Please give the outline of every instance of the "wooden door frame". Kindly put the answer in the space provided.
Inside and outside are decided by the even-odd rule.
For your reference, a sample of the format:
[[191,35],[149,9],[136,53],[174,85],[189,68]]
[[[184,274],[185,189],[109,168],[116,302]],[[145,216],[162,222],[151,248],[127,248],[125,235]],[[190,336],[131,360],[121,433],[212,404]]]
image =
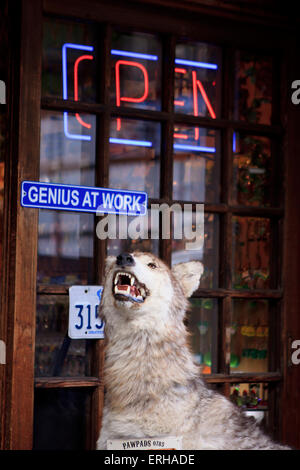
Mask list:
[[32,449],[34,378],[35,326],[37,250],[38,216],[37,210],[20,207],[20,190],[22,180],[39,180],[39,147],[42,45],[42,4],[40,0],[15,0],[9,5],[12,18],[11,39],[11,56],[9,98],[9,132],[10,138],[8,154],[8,167],[6,185],[6,218],[5,289],[3,293],[3,315],[6,319],[6,341],[7,349],[4,386],[5,403],[3,411],[2,448],[18,450]]
[[283,239],[284,243],[283,270],[283,286],[284,290],[283,307],[283,319],[281,339],[282,343],[283,382],[282,384],[281,405],[283,409],[281,420],[281,439],[300,450],[300,366],[292,363],[291,358],[293,351],[291,345],[294,340],[300,340],[300,295],[299,291],[300,271],[300,216],[299,212],[300,190],[299,180],[300,168],[300,140],[299,136],[300,120],[300,105],[294,105],[291,101],[292,92],[291,85],[293,81],[300,78],[300,64],[297,56],[300,45],[300,34],[295,32],[290,38],[287,49],[287,66],[284,72],[284,80],[287,86],[282,91],[282,100],[286,108],[285,119],[286,135],[284,144],[285,164],[285,215]]

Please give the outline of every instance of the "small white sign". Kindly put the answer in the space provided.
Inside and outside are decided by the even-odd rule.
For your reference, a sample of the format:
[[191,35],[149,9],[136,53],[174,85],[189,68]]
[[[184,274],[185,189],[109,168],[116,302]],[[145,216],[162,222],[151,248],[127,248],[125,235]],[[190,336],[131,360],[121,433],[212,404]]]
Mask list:
[[97,316],[103,288],[102,286],[73,286],[69,288],[69,321],[68,334],[71,339],[104,339],[104,322]]
[[121,440],[107,440],[107,449],[110,450],[182,450],[182,437],[167,436],[169,437],[145,438],[133,438]]

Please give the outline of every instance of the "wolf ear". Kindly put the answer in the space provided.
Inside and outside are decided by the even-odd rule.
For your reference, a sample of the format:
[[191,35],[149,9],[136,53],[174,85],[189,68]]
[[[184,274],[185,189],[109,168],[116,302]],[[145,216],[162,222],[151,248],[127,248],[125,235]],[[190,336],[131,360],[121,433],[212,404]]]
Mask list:
[[198,261],[189,261],[191,262],[181,263],[176,265],[172,267],[172,272],[175,277],[180,284],[183,290],[185,297],[189,298],[196,289],[198,288],[200,280],[204,270],[203,264]]
[[108,256],[105,261],[105,276],[106,276],[109,270],[112,265],[116,260],[116,257],[112,256]]

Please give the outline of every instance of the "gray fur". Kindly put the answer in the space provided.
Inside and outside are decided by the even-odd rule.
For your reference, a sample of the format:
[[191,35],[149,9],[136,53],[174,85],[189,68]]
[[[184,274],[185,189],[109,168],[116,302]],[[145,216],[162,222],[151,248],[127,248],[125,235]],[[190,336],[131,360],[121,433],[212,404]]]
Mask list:
[[[143,304],[116,301],[112,292],[113,277],[116,270],[115,258],[110,257],[107,261],[106,272],[106,280],[102,299],[101,314],[105,321],[107,341],[105,365],[105,381],[106,391],[101,432],[97,444],[97,449],[106,449],[107,439],[118,439],[173,436],[183,436],[183,449],[284,449],[288,448],[272,441],[258,426],[253,418],[246,417],[237,407],[224,397],[208,388],[200,375],[198,366],[194,364],[188,343],[188,334],[183,322],[188,305],[187,297],[198,287],[203,270],[202,264],[193,262],[178,265],[171,271],[166,265],[151,254],[133,252],[136,265],[127,269],[148,287],[149,294]],[[157,270],[148,268],[148,262],[156,262]]]

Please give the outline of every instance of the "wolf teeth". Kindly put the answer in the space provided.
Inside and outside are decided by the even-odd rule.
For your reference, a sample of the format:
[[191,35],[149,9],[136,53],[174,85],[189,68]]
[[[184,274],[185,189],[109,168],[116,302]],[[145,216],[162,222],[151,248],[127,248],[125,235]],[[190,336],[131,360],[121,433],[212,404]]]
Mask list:
[[114,285],[117,285],[119,281],[121,275],[122,276],[126,276],[130,281],[131,286],[133,286],[135,282],[135,277],[130,274],[131,273],[123,272],[118,272],[114,280]]

